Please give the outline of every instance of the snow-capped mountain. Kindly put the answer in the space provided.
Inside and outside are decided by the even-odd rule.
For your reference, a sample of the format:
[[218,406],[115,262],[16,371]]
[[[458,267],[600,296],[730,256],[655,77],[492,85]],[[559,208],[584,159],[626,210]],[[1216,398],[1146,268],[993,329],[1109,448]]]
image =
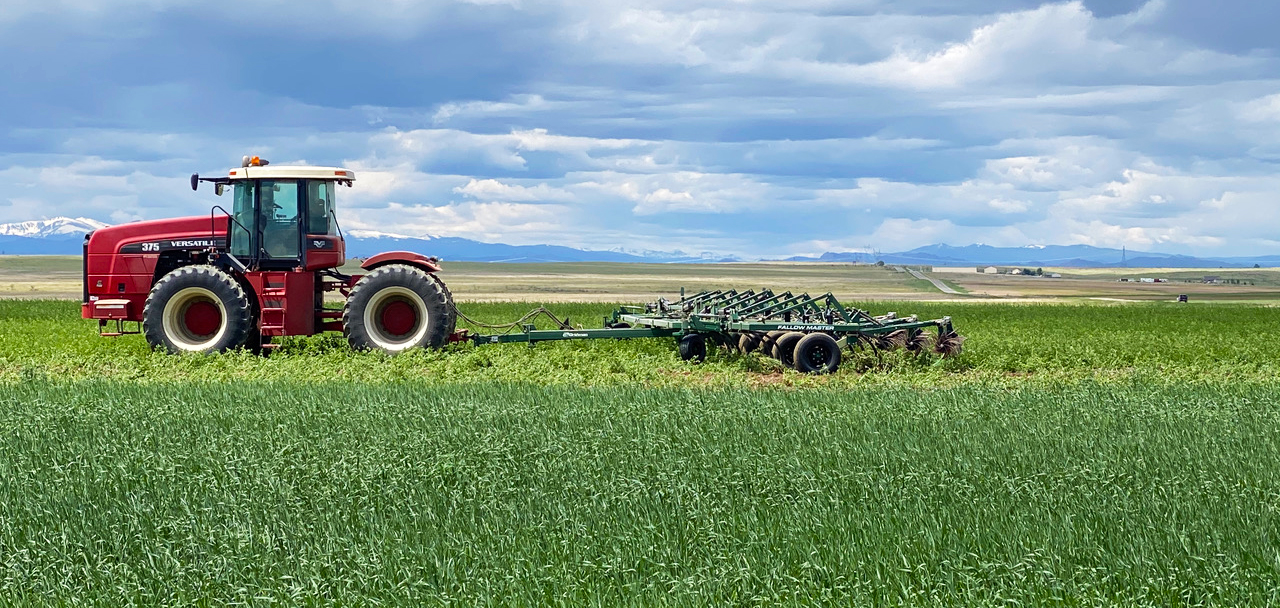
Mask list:
[[13,236],[31,238],[45,238],[57,235],[74,235],[81,236],[94,230],[108,226],[108,224],[84,217],[74,218],[60,217],[50,219],[29,221],[6,224],[0,224],[0,236]]
[[699,261],[712,262],[741,261],[739,257],[712,252],[690,253],[681,250],[666,251],[647,249],[638,249],[622,247],[618,247],[607,250],[609,252],[657,261],[672,262],[670,261],[682,262]]
[[105,223],[88,218],[77,218],[58,217],[50,219],[37,220],[5,224],[0,224],[0,254],[62,255],[79,254],[85,233],[108,226]]
[[418,236],[414,236],[382,232],[373,230],[361,229],[352,229],[343,231],[345,237],[352,237],[360,239],[394,239],[429,240],[439,238],[438,236],[429,234]]
[[[698,257],[684,255],[674,256],[670,254],[647,257],[614,252],[585,250],[556,245],[513,245],[481,242],[462,238],[431,235],[413,236],[362,229],[345,230],[347,256],[354,258],[365,258],[384,251],[405,250],[436,256],[448,261],[519,262],[581,262],[596,261],[619,262],[679,262],[700,261]],[[83,234],[108,225],[91,218],[59,218],[0,225],[0,254],[55,255],[77,255],[82,252]]]
[[[961,246],[936,244],[896,253],[879,253],[871,251],[828,252],[818,256],[797,256],[786,259],[793,261],[849,262],[872,263],[878,260],[891,264],[923,264],[943,266],[1006,265],[1056,267],[1179,267],[1188,268],[1237,267],[1259,265],[1267,267],[1280,267],[1280,256],[1228,257],[1209,259],[1175,254],[1120,250],[1080,245],[1030,245],[1019,247],[996,247],[980,244]],[[345,230],[348,257],[363,258],[383,251],[406,250],[436,256],[447,261],[514,262],[620,262],[683,263],[741,261],[735,257],[706,252],[694,254],[677,250],[669,252],[618,248],[610,251],[586,250],[557,245],[514,245],[481,242],[463,238],[432,235],[411,236],[364,229]],[[108,225],[95,219],[59,217],[0,225],[0,254],[80,255],[84,234]]]

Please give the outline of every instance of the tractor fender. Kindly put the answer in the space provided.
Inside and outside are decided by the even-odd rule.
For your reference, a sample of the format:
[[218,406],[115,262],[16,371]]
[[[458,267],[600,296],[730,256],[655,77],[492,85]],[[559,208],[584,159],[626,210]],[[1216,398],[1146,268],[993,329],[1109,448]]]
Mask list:
[[360,267],[365,270],[372,270],[390,264],[405,264],[418,267],[429,273],[441,271],[438,258],[426,256],[418,253],[402,251],[393,251],[380,253],[364,260]]

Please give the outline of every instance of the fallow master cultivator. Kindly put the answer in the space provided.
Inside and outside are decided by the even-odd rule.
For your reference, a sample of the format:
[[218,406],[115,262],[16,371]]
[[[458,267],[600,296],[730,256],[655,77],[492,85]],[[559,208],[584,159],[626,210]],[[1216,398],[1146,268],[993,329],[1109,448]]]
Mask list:
[[708,342],[746,353],[759,351],[799,371],[809,373],[834,373],[840,365],[843,349],[868,348],[878,351],[904,348],[915,353],[931,349],[945,358],[959,353],[964,339],[954,331],[950,317],[923,321],[916,316],[898,317],[894,312],[876,317],[862,310],[844,306],[830,293],[818,297],[766,290],[741,290],[705,291],[673,301],[665,299],[639,306],[623,306],[605,319],[604,329],[573,329],[567,322],[557,321],[561,329],[539,330],[524,324],[522,331],[500,334],[462,334],[477,344],[611,338],[676,338],[682,360],[700,362],[706,358]]

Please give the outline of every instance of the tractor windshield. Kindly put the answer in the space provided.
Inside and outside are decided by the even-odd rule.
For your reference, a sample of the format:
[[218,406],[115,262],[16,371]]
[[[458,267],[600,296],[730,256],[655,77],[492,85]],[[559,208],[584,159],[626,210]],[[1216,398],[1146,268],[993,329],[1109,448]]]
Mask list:
[[316,235],[337,235],[337,223],[335,218],[334,199],[334,191],[335,181],[326,181],[312,180],[308,182],[307,209],[307,234]]

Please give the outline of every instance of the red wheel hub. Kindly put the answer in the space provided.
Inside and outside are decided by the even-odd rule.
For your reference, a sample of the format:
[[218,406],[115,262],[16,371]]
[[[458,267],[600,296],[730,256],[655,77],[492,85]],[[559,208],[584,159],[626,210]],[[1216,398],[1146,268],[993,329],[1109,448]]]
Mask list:
[[188,331],[195,336],[207,336],[216,333],[222,324],[221,315],[217,306],[210,302],[204,301],[199,301],[188,306],[185,312],[183,320]]
[[413,306],[403,301],[394,301],[384,307],[381,314],[381,322],[383,327],[388,334],[398,336],[409,333],[414,327],[417,321],[417,314]]

